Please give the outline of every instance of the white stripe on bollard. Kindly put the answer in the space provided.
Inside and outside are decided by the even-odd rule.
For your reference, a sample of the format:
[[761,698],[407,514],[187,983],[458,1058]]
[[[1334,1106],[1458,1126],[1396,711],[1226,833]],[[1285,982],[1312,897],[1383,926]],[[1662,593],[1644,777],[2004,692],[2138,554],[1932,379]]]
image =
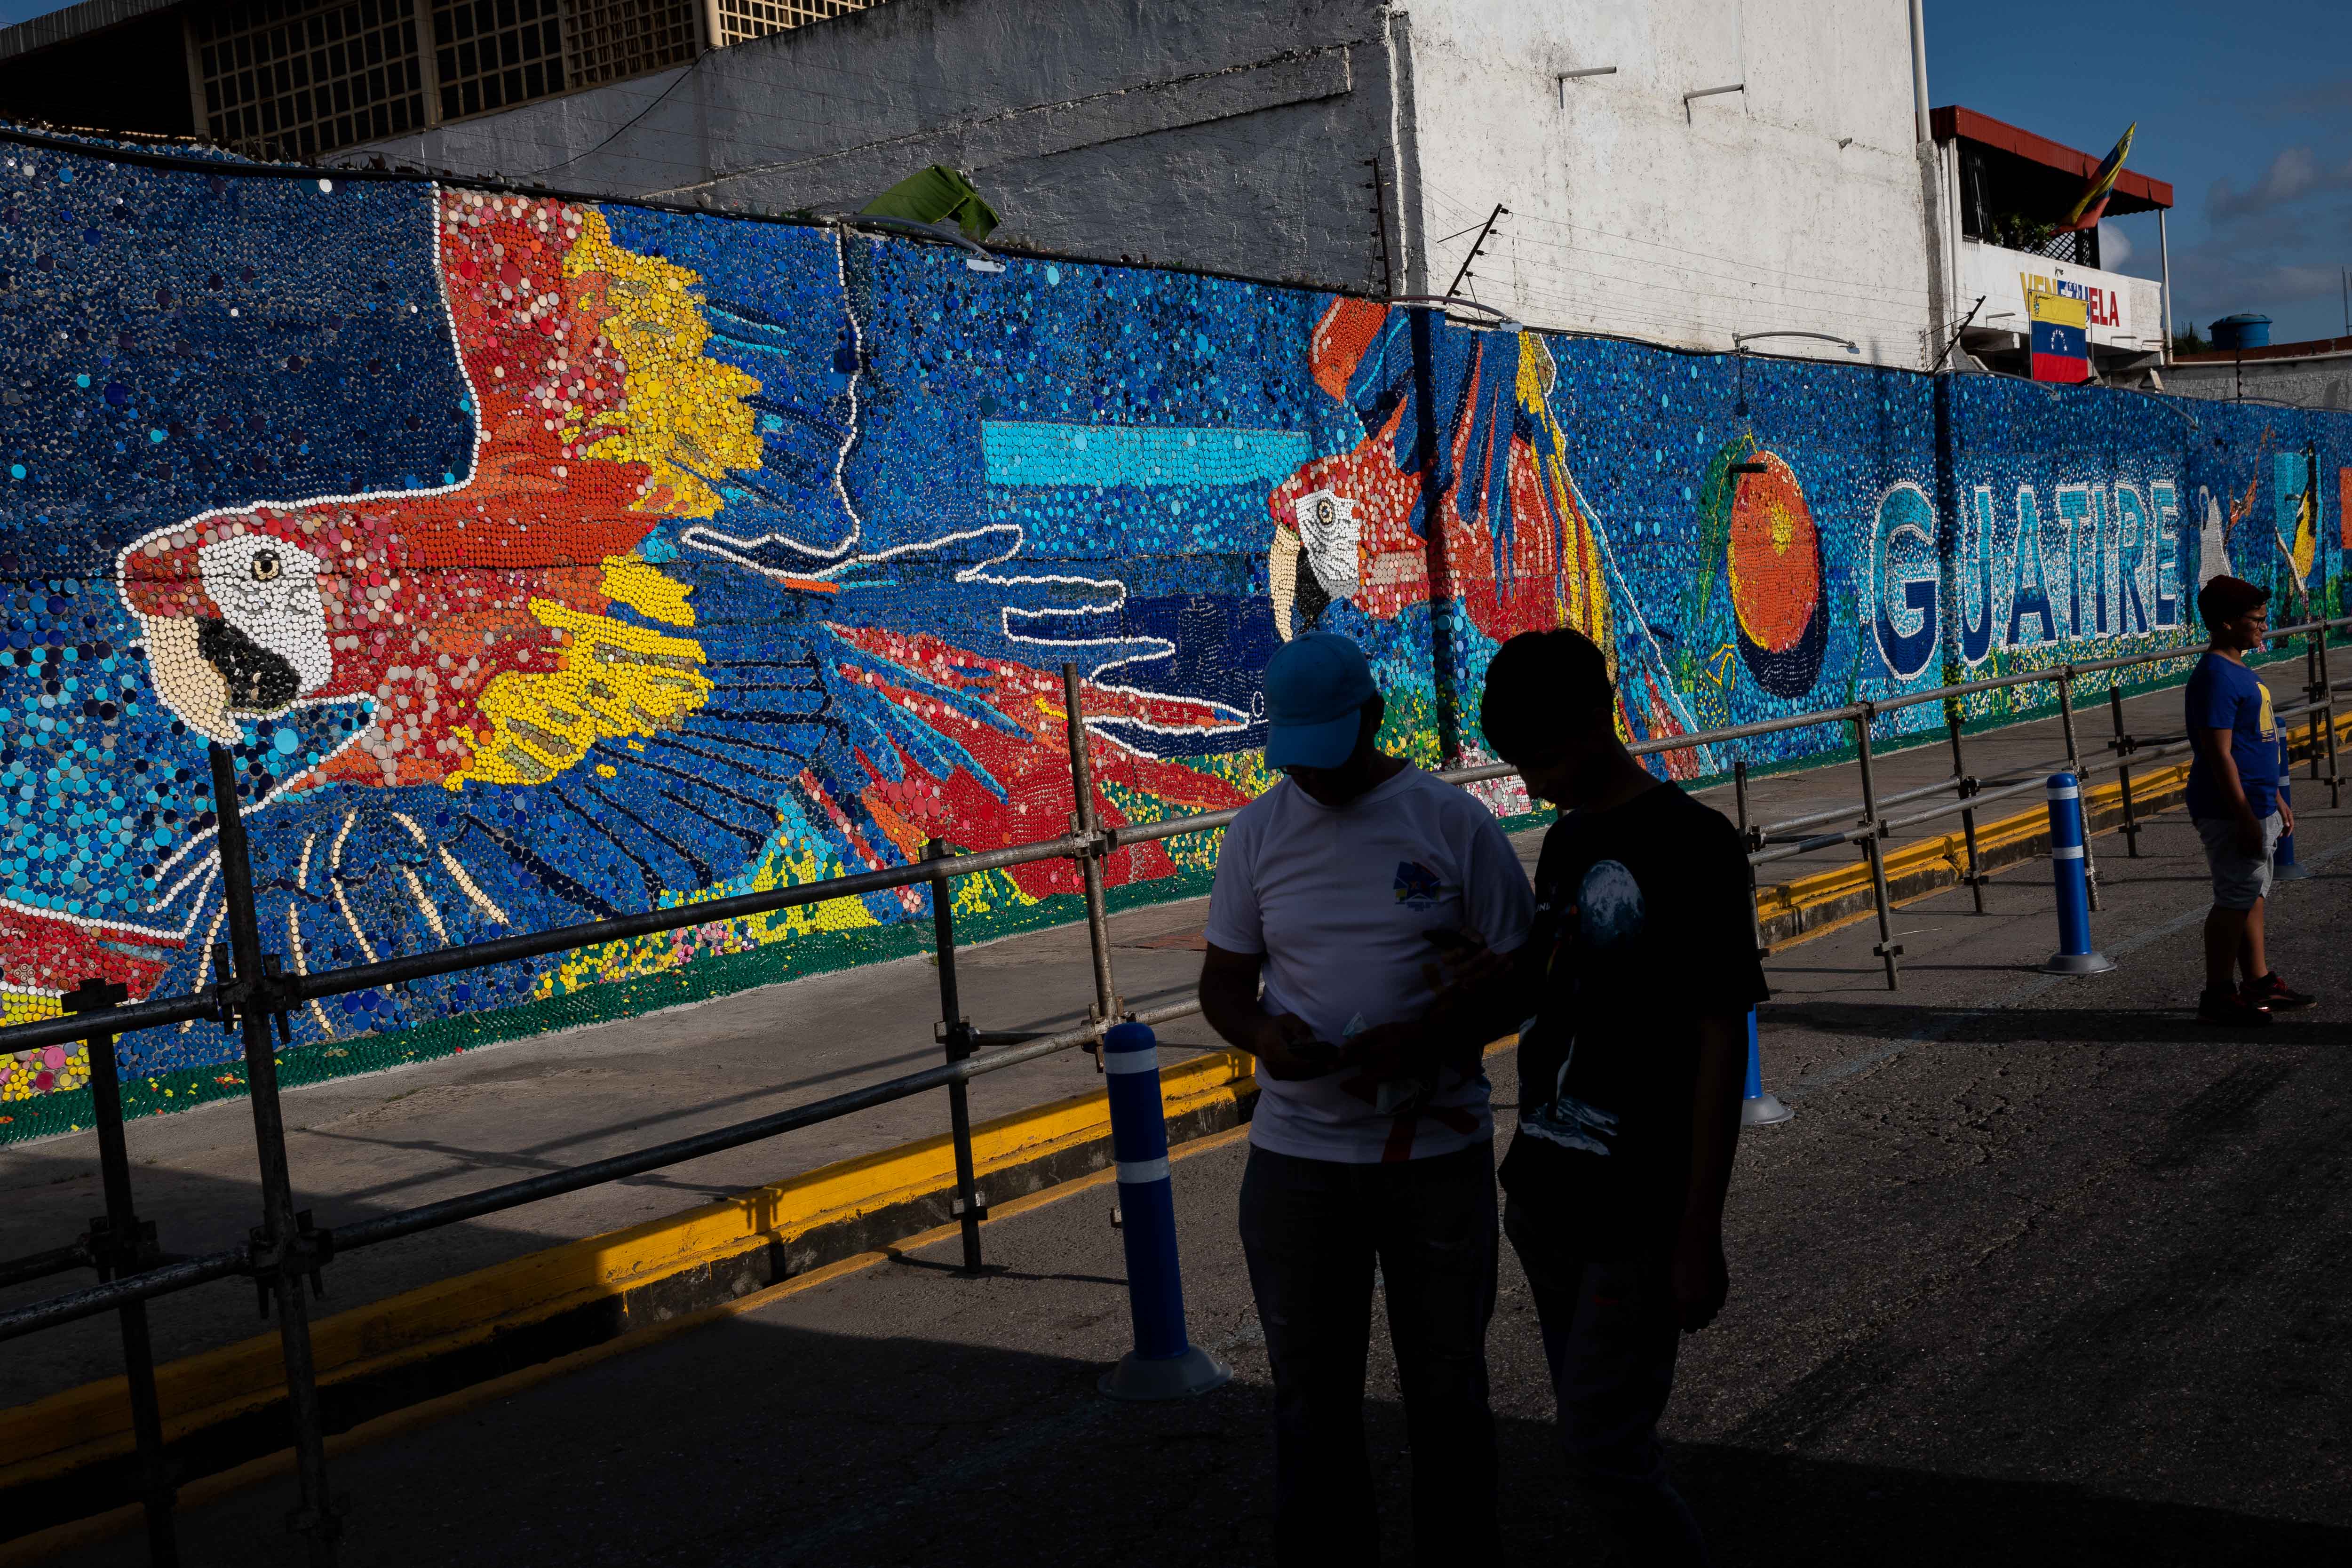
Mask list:
[[1121,1232],[1134,1349],[1097,1384],[1105,1394],[1125,1400],[1150,1401],[1193,1396],[1229,1381],[1231,1371],[1208,1352],[1190,1343],[1185,1326],[1174,1205],[1160,1079],[1155,1072],[1120,1069],[1112,1064],[1150,1065],[1156,1058],[1156,1039],[1146,1026],[1131,1021],[1116,1024],[1103,1033],[1103,1058],[1112,1072],[1104,1090],[1111,1119],[1112,1150],[1125,1223]]
[[2068,847],[2054,847],[2051,852],[2054,858],[2066,859],[2084,859],[2084,847],[2080,845]]
[[1103,1053],[1105,1073],[1113,1075],[1157,1071],[1159,1067],[1155,1047],[1144,1050],[1108,1051]]
[[2048,790],[2047,794],[2048,799],[2079,799],[2080,792],[2077,786],[2067,786],[2062,788],[2054,787]]

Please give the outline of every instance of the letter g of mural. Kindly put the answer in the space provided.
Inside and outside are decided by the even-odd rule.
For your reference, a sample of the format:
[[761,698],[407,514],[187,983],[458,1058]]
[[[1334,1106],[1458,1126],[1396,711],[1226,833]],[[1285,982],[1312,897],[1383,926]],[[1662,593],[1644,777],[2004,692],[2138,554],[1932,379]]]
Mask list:
[[1940,591],[1933,507],[1920,488],[1906,481],[1892,488],[1880,499],[1874,529],[1872,563],[1876,646],[1890,672],[1898,679],[1910,679],[1927,668],[1938,646]]

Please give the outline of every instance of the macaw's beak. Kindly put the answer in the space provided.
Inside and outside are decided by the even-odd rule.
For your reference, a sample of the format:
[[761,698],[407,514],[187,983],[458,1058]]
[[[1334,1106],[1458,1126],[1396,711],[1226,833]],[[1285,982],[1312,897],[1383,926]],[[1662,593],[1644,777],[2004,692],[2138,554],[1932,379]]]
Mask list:
[[268,712],[282,710],[300,693],[300,676],[291,662],[222,619],[173,617],[148,621],[146,638],[154,683],[168,706],[193,729],[226,745],[242,739],[241,712]]

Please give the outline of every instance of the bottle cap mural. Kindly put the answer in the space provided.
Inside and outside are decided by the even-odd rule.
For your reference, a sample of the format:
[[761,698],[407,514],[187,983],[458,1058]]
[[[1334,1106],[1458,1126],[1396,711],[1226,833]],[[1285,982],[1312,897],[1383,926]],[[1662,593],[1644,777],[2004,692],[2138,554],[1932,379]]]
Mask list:
[[[1388,700],[1386,743],[1424,763],[1482,758],[1475,693],[1492,650],[1518,629],[1575,626],[1608,652],[1628,737],[1665,736],[2191,635],[2193,589],[2213,563],[2339,605],[2338,489],[2309,477],[2352,462],[2329,418],[2199,405],[2196,429],[2155,399],[1747,357],[1744,396],[1729,359],[1450,321],[1438,312],[1292,288],[1035,257],[977,274],[950,247],[807,226],[435,185],[162,168],[122,148],[76,156],[0,142],[1,435],[0,1015],[40,1017],[92,975],[156,996],[206,984],[223,911],[207,747],[231,753],[267,946],[308,972],[907,862],[934,836],[971,850],[1059,836],[1072,809],[1059,667],[1074,663],[1108,823],[1234,807],[1269,785],[1262,671],[1276,648],[1315,629],[1351,638]],[[316,1003],[293,1019],[289,1079],[354,1070],[913,950],[927,925],[927,891],[905,889]],[[136,1113],[240,1092],[231,1043],[194,1025],[124,1038],[124,1099]],[[0,1058],[0,1137],[61,1130],[86,1117],[82,1056],[68,1047]],[[1044,862],[959,883],[960,930],[984,936],[1070,917],[1076,871]],[[1119,850],[1106,866],[1116,900],[1201,891],[1216,844],[1198,834]],[[1662,754],[1677,777],[1807,758],[1818,734]]]
[[1759,687],[1780,697],[1797,698],[1811,692],[1822,670],[1827,642],[1829,613],[1825,563],[1820,536],[1798,479],[1785,460],[1770,451],[1757,451],[1730,468],[1735,481],[1727,486],[1729,520],[1724,567],[1738,630],[1740,657]]

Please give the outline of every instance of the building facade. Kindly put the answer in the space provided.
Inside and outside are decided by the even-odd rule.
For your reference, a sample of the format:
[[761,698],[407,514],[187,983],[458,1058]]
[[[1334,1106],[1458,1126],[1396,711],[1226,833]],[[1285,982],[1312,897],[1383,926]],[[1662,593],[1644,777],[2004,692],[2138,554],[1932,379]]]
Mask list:
[[[142,24],[184,37],[188,110],[116,129],[190,130],[263,156],[370,161],[616,196],[767,212],[854,210],[915,169],[940,163],[970,174],[1005,221],[999,240],[1082,257],[1129,258],[1389,295],[1454,293],[1465,314],[1716,350],[1735,347],[1924,368],[1941,341],[1913,30],[1900,0],[1566,0],[1536,7],[1506,0],[898,0],[866,8],[827,0],[356,0],[303,10],[285,0],[241,0],[226,7],[159,9]],[[0,65],[0,111],[28,112],[27,100]]]
[[375,139],[415,132],[692,62],[706,51],[861,9],[880,0],[89,0],[0,31],[0,113],[77,127],[203,137],[263,159],[311,160]]
[[[2057,295],[2084,302],[2091,371],[2099,379],[2143,385],[2164,362],[2169,338],[2168,284],[2102,269],[2098,226],[2064,230],[2054,223],[2078,198],[2101,160],[1965,108],[1949,106],[1934,110],[1932,126],[1946,209],[1955,214],[1940,261],[1958,350],[1986,369],[2021,375],[2029,372],[2032,295]],[[2173,203],[2172,186],[2123,168],[2104,209],[2110,217],[2154,210],[2161,218]]]

